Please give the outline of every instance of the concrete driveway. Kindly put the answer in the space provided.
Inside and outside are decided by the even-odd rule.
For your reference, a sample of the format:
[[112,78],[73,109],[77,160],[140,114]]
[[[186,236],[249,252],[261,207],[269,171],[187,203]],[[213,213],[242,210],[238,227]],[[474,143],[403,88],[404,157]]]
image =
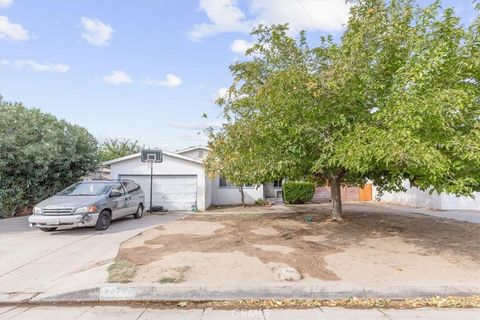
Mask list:
[[156,225],[170,222],[185,216],[189,212],[175,212],[162,215],[145,216],[137,221],[130,217],[112,222],[108,230],[100,232],[92,228],[86,228],[56,231],[51,233],[47,233],[29,228],[26,217],[13,218],[0,220],[0,301],[27,299],[40,295],[56,294],[96,286],[105,282],[108,275],[106,269],[116,256],[120,243],[143,231]]

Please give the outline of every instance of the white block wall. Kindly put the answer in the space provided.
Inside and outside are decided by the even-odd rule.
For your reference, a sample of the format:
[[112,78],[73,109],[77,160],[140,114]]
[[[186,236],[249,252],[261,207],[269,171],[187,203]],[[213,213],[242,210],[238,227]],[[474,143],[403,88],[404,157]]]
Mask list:
[[385,192],[381,198],[374,186],[373,191],[373,198],[376,199],[380,198],[380,202],[390,203],[422,208],[427,208],[441,210],[480,210],[480,192],[474,193],[475,199],[468,197],[460,197],[450,194],[443,193],[439,194],[435,191],[431,194],[427,191],[423,191],[415,187],[411,188],[409,182],[405,181],[402,185],[407,188],[407,192]]

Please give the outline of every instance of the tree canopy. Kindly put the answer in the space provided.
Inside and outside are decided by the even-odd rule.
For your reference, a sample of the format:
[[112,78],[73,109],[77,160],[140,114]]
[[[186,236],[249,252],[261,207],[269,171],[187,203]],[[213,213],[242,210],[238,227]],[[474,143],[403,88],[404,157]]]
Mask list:
[[[238,187],[241,197],[242,205],[245,205],[244,185],[258,185],[262,178],[251,166],[255,164],[256,159],[251,158],[249,159],[242,154],[243,150],[236,147],[238,146],[233,139],[228,139],[224,133],[221,132],[215,135],[215,139],[214,156],[207,156],[204,161],[207,172],[209,172],[211,176],[220,175],[225,178],[231,183]],[[236,128],[231,126],[231,135]],[[214,134],[211,130],[209,134]]]
[[40,110],[27,108],[21,103],[6,102],[0,96],[0,217],[21,213],[38,202],[68,186],[96,169],[100,161],[96,140],[87,130],[79,126],[70,124]]
[[247,52],[251,59],[231,64],[230,69],[234,79],[227,95],[216,102],[223,108],[225,123],[221,131],[211,133],[209,161],[219,163],[215,172],[220,172],[223,161],[228,158],[247,167],[249,176],[254,177],[257,183],[279,178],[313,180],[320,185],[327,183],[331,186],[333,204],[332,219],[341,219],[340,185],[356,186],[370,180],[381,190],[402,190],[402,180],[409,180],[413,186],[461,195],[469,195],[480,189],[480,40],[479,36],[480,22],[478,17],[467,27],[462,26],[451,8],[442,10],[438,1],[427,7],[420,7],[412,0],[359,0],[352,6],[348,23],[340,41],[335,42],[331,37],[321,37],[315,48],[309,45],[305,31],[295,38],[289,35],[288,25],[259,26],[251,33],[258,40]]
[[100,146],[100,152],[102,161],[106,161],[118,158],[132,154],[140,152],[142,148],[138,142],[139,141],[130,141],[129,139],[113,138],[107,138]]

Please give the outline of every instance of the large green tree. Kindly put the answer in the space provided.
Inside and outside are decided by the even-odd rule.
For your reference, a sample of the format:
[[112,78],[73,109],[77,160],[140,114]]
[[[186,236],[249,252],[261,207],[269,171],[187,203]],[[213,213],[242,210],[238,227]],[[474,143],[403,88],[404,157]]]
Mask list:
[[142,148],[138,141],[132,141],[128,139],[116,138],[107,138],[100,146],[100,150],[102,161],[106,161],[118,158],[132,154],[140,152]]
[[479,16],[466,28],[460,24],[452,9],[441,10],[438,1],[427,7],[420,7],[412,0],[359,0],[351,8],[348,24],[340,41],[334,42],[331,37],[323,37],[315,48],[309,47],[304,31],[297,39],[288,36],[288,25],[258,26],[253,33],[258,41],[248,52],[252,59],[234,64],[230,67],[234,80],[226,97],[218,100],[224,111],[225,124],[220,132],[211,134],[212,156],[221,164],[223,154],[229,155],[229,149],[237,151],[237,161],[246,162],[257,182],[272,180],[278,177],[294,179],[313,179],[319,184],[330,184],[333,204],[332,219],[340,221],[342,212],[340,190],[342,185],[361,185],[369,179],[381,190],[402,190],[402,181],[409,180],[413,186],[461,195],[469,195],[480,189]]
[[53,116],[36,109],[26,108],[23,104],[7,102],[0,97],[0,218],[24,212],[36,203],[66,187],[97,168],[100,161],[96,140],[87,130],[79,126],[70,124]]

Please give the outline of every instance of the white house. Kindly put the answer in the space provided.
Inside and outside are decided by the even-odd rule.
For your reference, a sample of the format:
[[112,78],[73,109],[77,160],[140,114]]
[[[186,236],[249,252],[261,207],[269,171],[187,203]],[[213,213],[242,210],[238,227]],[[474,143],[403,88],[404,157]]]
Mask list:
[[[210,179],[205,172],[202,159],[208,154],[209,148],[199,146],[173,152],[163,151],[163,162],[153,164],[154,177],[153,182],[153,205],[158,205],[170,210],[189,210],[196,205],[197,209],[202,211],[212,205],[218,205],[237,204],[241,202],[241,196],[238,188],[232,185],[220,177]],[[149,203],[150,177],[151,170],[150,163],[141,162],[141,153],[131,155],[105,162],[103,164],[110,167],[112,179],[121,178],[130,179],[138,183],[145,192],[147,205]],[[264,185],[244,187],[245,203],[252,204],[258,199],[264,199]]]
[[[210,179],[206,174],[203,164],[203,158],[210,152],[207,147],[197,146],[173,152],[163,151],[163,163],[154,163],[153,198],[153,205],[158,205],[170,210],[190,210],[195,205],[200,212],[213,205],[241,204],[241,195],[237,187],[220,177]],[[385,193],[381,197],[374,186],[373,191],[373,198],[383,202],[435,209],[446,210],[460,210],[465,209],[480,210],[480,193],[475,193],[475,199],[450,195],[424,192],[416,188],[410,188],[406,181],[407,192]],[[140,152],[103,163],[111,168],[111,178],[127,178],[133,180],[141,185],[146,195],[146,204],[149,205],[150,177],[150,163],[142,162]],[[282,199],[281,180],[257,186],[244,186],[245,200],[246,204],[252,204],[258,199]],[[369,189],[342,187],[342,199],[346,201],[372,200],[372,190],[368,196],[363,193]],[[322,202],[330,200],[329,187],[318,187],[312,202]]]

